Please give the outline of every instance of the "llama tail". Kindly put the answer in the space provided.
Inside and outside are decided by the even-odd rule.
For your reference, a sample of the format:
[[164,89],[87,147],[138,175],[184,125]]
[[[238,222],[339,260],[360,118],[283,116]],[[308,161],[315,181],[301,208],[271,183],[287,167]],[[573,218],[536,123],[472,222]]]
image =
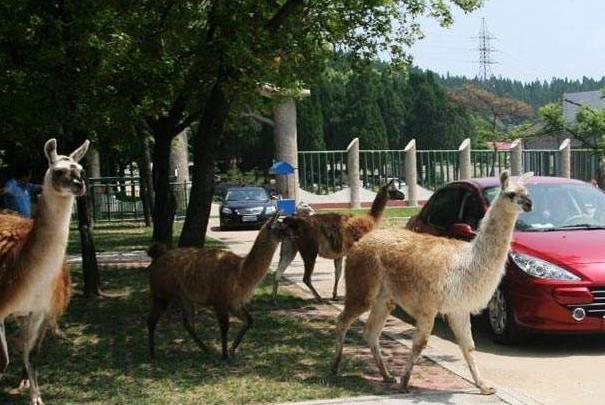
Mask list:
[[147,254],[153,259],[151,260],[155,260],[157,259],[166,253],[169,249],[164,243],[158,242],[153,242],[147,251]]

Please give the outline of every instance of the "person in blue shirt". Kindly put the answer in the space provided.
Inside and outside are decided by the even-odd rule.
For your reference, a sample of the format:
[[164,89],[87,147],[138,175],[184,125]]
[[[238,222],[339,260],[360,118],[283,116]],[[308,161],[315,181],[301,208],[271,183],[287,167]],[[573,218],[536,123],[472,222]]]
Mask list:
[[3,207],[16,212],[20,215],[28,218],[32,216],[32,196],[42,191],[42,186],[31,183],[31,169],[24,167],[17,167],[14,172],[14,176],[7,181],[6,182],[2,191]]

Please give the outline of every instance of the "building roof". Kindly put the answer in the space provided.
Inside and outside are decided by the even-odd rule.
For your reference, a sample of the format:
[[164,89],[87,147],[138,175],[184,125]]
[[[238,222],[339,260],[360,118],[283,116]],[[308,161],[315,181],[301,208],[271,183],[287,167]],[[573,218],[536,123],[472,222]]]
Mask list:
[[596,108],[598,109],[605,108],[605,100],[602,92],[597,90],[598,91],[591,91],[568,93],[563,93],[563,113],[564,117],[567,122],[575,122],[576,115],[581,106],[586,106]]

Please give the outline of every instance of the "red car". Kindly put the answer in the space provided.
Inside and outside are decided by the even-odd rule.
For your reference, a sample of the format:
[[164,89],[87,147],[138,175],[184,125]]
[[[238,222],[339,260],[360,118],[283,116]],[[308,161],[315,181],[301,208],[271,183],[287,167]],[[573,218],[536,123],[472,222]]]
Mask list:
[[[555,177],[532,177],[525,182],[533,202],[533,211],[518,216],[505,276],[485,311],[488,326],[493,338],[500,343],[514,343],[527,331],[552,332],[605,332],[605,194],[590,184],[581,181]],[[471,240],[490,203],[499,192],[499,180],[495,178],[481,178],[451,183],[436,192],[418,214],[409,221],[407,227],[415,231],[467,240]]]

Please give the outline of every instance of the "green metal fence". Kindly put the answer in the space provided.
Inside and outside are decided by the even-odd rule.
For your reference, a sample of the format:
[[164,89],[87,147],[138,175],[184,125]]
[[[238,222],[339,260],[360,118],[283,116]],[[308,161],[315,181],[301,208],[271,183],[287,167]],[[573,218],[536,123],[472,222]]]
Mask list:
[[459,179],[459,162],[458,151],[454,150],[423,150],[417,152],[417,172],[418,184],[423,187],[434,190],[449,182]]
[[307,151],[299,152],[298,157],[299,180],[300,186],[304,190],[318,194],[328,194],[340,190],[347,185],[346,175],[347,159],[347,150],[334,150],[332,151]]
[[360,164],[360,176],[363,188],[372,189],[377,189],[388,181],[394,179],[398,187],[402,185],[405,174],[404,151],[400,150],[360,150],[359,156]]
[[592,179],[597,179],[599,170],[599,166],[600,158],[599,153],[586,149],[579,150],[571,150],[571,177],[577,179],[588,181]]
[[[144,220],[143,200],[141,194],[141,177],[103,177],[101,178],[92,178],[88,179],[88,191],[90,194],[92,206],[92,216],[94,221],[105,221]],[[170,185],[175,198],[176,208],[176,217],[181,218],[185,216],[191,186],[191,182],[181,182],[171,181]]]

